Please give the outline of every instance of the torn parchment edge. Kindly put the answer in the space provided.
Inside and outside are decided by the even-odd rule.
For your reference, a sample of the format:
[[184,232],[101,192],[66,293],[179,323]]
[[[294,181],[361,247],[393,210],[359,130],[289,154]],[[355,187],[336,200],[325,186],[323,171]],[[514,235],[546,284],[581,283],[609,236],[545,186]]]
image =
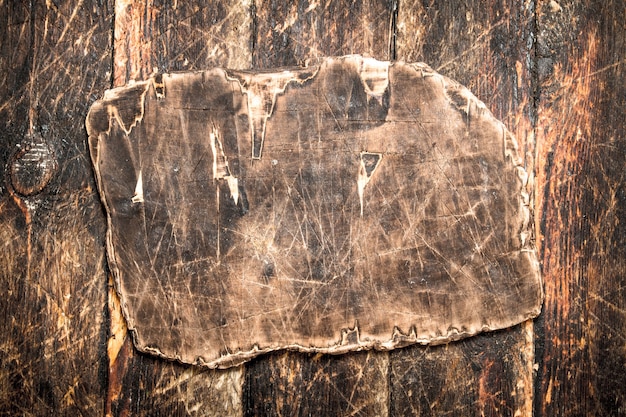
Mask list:
[[[166,359],[211,368],[228,368],[246,362],[259,355],[280,350],[288,350],[306,353],[339,354],[355,351],[372,350],[387,351],[414,344],[429,345],[439,345],[469,337],[484,332],[508,328],[540,315],[544,296],[543,283],[533,241],[529,238],[532,232],[532,209],[529,202],[529,176],[522,164],[516,139],[506,128],[468,89],[455,81],[437,73],[424,63],[385,62],[379,63],[371,58],[363,58],[357,54],[334,58],[327,58],[310,76],[288,80],[277,95],[283,94],[288,84],[292,82],[303,83],[316,77],[321,67],[332,60],[353,61],[358,71],[366,64],[387,71],[393,66],[405,65],[418,72],[421,77],[438,77],[450,103],[467,116],[472,112],[477,111],[497,122],[502,127],[503,143],[503,155],[505,164],[511,164],[519,179],[519,212],[522,219],[519,235],[523,251],[529,252],[529,259],[535,263],[539,276],[540,299],[535,309],[522,314],[496,326],[484,323],[479,327],[469,329],[450,327],[443,333],[418,337],[415,325],[406,334],[395,325],[389,339],[384,341],[361,338],[358,322],[351,328],[341,329],[339,340],[325,347],[307,346],[296,344],[260,347],[255,343],[250,349],[228,352],[213,360],[206,360],[199,356],[192,362],[185,360],[177,354],[165,354],[158,347],[140,344],[136,326],[121,291],[121,275],[112,238],[112,221],[108,204],[103,191],[102,178],[97,168],[99,162],[98,145],[102,134],[109,135],[113,120],[128,136],[134,127],[143,120],[146,94],[154,87],[156,99],[163,99],[165,94],[162,76],[171,74],[158,74],[145,81],[131,83],[127,86],[107,90],[102,99],[95,102],[88,112],[86,123],[91,157],[102,202],[106,209],[107,219],[107,256],[113,276],[116,291],[121,301],[121,308],[136,349]],[[139,112],[130,120],[124,120],[117,108],[109,103],[131,88],[139,92]],[[98,129],[92,124],[95,113],[106,111],[108,122],[107,130]],[[246,93],[240,77],[232,75],[244,73],[240,71],[219,70],[227,80],[240,83],[242,94]],[[293,75],[304,68],[291,69]],[[138,173],[138,185],[141,178],[141,172]],[[213,72],[217,69],[199,72]],[[274,96],[272,111],[276,100]]]
[[507,130],[506,126],[500,121],[487,109],[486,105],[471,93],[468,89],[457,82],[442,75],[436,74],[435,76],[440,77],[446,96],[452,105],[460,112],[469,118],[470,115],[476,112],[493,120],[501,127],[502,131],[503,161],[512,164],[520,183],[519,193],[520,199],[519,211],[522,225],[519,232],[519,236],[522,248],[532,250],[534,250],[534,246],[530,238],[531,224],[531,220],[534,213],[530,205],[529,175],[523,165],[523,161],[519,154],[519,147],[516,139],[511,132]]
[[360,334],[360,330],[356,322],[352,328],[342,328],[339,332],[339,338],[336,342],[325,347],[307,346],[295,343],[286,345],[260,347],[256,342],[250,349],[244,350],[231,351],[213,360],[207,360],[199,355],[192,361],[183,360],[179,355],[169,355],[162,352],[157,346],[143,346],[135,345],[139,351],[160,357],[167,360],[172,360],[182,363],[205,367],[211,369],[225,369],[245,363],[260,355],[282,350],[311,354],[326,354],[335,355],[353,352],[373,350],[378,351],[388,351],[413,345],[432,346],[441,345],[460,340],[485,332],[499,330],[514,326],[538,316],[541,311],[541,304],[537,309],[515,318],[501,326],[493,327],[487,324],[473,329],[460,329],[453,327],[449,328],[446,333],[427,337],[418,337],[415,325],[410,328],[409,332],[405,333],[395,325],[392,330],[390,339],[385,341],[373,340],[366,336],[362,338]]

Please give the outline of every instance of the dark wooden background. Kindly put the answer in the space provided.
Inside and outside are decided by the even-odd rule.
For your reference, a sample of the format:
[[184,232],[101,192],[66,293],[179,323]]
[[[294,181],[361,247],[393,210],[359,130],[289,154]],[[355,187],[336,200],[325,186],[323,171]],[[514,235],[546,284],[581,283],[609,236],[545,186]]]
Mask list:
[[[462,0],[330,0],[285,2],[273,0],[158,1],[102,0],[0,0],[0,333],[0,415],[128,416],[291,415],[617,416],[626,414],[626,185],[626,3],[622,0],[590,1]],[[308,58],[354,53],[368,54],[376,58],[423,62],[470,88],[516,134],[534,183],[535,229],[547,294],[542,315],[536,321],[440,347],[412,347],[388,353],[365,352],[334,357],[279,352],[226,371],[208,370],[166,362],[136,353],[127,337],[110,285],[104,247],[105,221],[87,151],[84,121],[88,107],[108,88],[158,72],[225,67],[245,69],[301,64]]]

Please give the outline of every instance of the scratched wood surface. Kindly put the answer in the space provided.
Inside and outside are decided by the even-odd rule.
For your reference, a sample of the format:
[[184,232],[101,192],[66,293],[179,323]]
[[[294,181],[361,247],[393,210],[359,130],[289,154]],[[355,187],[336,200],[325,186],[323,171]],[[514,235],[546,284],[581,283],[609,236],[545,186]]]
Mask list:
[[[626,156],[624,83],[625,9],[623,2],[403,1],[296,2],[288,8],[277,2],[186,2],[162,3],[151,1],[140,7],[123,1],[29,2],[0,2],[0,153],[1,285],[0,376],[0,415],[295,415],[442,415],[626,415],[624,255],[624,191],[623,162]],[[107,296],[107,273],[104,255],[104,216],[97,199],[82,126],[88,106],[108,88],[150,75],[155,67],[161,72],[212,67],[263,68],[300,63],[311,57],[357,52],[380,58],[427,62],[436,70],[468,86],[522,142],[527,169],[534,166],[536,234],[545,280],[546,297],[543,315],[534,323],[436,348],[409,348],[390,353],[360,353],[335,357],[288,353],[273,354],[228,371],[206,371],[137,354],[128,342],[111,293]]]
[[[200,70],[219,65],[228,65],[233,68],[250,68],[252,56],[250,47],[253,17],[253,3],[245,1],[235,3],[230,1],[192,2],[149,1],[144,3],[129,1],[117,1],[114,31],[113,86],[121,86],[131,81],[145,79],[155,71]],[[241,399],[243,372],[241,367],[219,372],[210,372],[137,354],[128,335],[115,292],[111,287],[109,293],[112,337],[109,341],[109,385],[105,403],[107,415],[242,415]]]
[[539,314],[543,292],[532,237],[526,173],[521,164],[516,140],[465,87],[440,75],[424,64],[382,61],[353,55],[324,58],[317,65],[257,73],[221,69],[156,75],[142,82],[111,90],[91,107],[86,123],[92,159],[109,227],[107,235],[108,258],[128,326],[138,350],[186,363],[226,368],[272,350],[285,349],[334,354],[366,349],[388,350],[416,343],[434,345],[516,325]]
[[[245,381],[242,397],[244,416],[267,415],[276,416],[289,415],[309,415],[331,413],[342,415],[387,415],[389,411],[389,387],[388,382],[389,354],[372,352],[365,354],[348,355],[329,363],[321,361],[319,357],[296,353],[276,354],[250,363],[244,367]],[[393,20],[393,5],[386,1],[376,0],[360,1],[356,0],[340,1],[331,0],[314,7],[308,7],[316,3],[297,1],[287,8],[270,1],[258,4],[255,11],[258,16],[254,31],[253,67],[261,69],[284,65],[301,64],[303,59],[327,55],[339,56],[353,53],[368,54],[372,57],[381,60],[389,59],[390,26],[385,23]],[[301,398],[307,402],[293,409],[294,398]],[[312,29],[302,31],[293,29],[294,25]],[[307,55],[295,55],[297,50],[304,52],[303,45],[306,49]],[[297,385],[291,381],[303,381]],[[338,375],[342,382],[337,383]]]
[[624,219],[626,204],[624,165],[626,158],[626,134],[624,118],[626,111],[625,55],[626,47],[626,3],[619,1],[600,2],[546,3],[537,9],[538,34],[536,51],[537,73],[537,203],[542,220],[538,236],[543,248],[543,267],[546,278],[546,298],[543,317],[537,322],[536,359],[537,365],[535,415],[577,416],[582,415],[626,415],[626,294],[626,233]]
[[0,315],[2,323],[0,334],[0,415],[99,415],[103,411],[107,363],[105,346],[108,325],[105,313],[106,277],[103,215],[96,191],[91,165],[86,153],[83,118],[86,109],[110,83],[112,2],[85,3],[79,14],[72,3],[56,5],[44,2],[10,2],[0,3],[0,119],[2,123],[0,134],[0,223],[0,287]]

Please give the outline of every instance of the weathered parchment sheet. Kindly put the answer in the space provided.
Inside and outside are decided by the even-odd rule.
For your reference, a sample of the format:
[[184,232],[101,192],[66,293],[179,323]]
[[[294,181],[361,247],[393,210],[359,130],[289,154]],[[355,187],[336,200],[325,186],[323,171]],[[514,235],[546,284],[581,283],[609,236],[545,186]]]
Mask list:
[[325,59],[310,67],[259,73],[215,69],[202,72],[154,75],[151,79],[109,91],[92,108],[87,119],[90,148],[103,203],[108,217],[108,258],[137,349],[180,361],[214,367],[228,367],[270,350],[283,349],[335,353],[364,349],[391,349],[413,343],[436,344],[513,325],[539,314],[543,295],[534,246],[526,179],[514,138],[467,89],[422,64],[391,63],[355,56]]

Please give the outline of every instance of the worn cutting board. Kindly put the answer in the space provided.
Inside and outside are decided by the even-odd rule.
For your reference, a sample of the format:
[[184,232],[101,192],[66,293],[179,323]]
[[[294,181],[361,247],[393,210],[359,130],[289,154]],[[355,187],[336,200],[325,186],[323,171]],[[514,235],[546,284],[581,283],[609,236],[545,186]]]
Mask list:
[[516,324],[539,314],[543,293],[534,246],[525,172],[520,162],[515,139],[467,89],[422,64],[391,63],[355,56],[322,59],[317,65],[259,73],[214,69],[201,72],[154,75],[151,79],[108,91],[92,108],[87,119],[90,148],[102,200],[108,216],[108,258],[137,349],[171,359],[214,367],[229,367],[265,352],[280,349],[333,353],[365,349],[391,349],[413,343],[437,344]]

